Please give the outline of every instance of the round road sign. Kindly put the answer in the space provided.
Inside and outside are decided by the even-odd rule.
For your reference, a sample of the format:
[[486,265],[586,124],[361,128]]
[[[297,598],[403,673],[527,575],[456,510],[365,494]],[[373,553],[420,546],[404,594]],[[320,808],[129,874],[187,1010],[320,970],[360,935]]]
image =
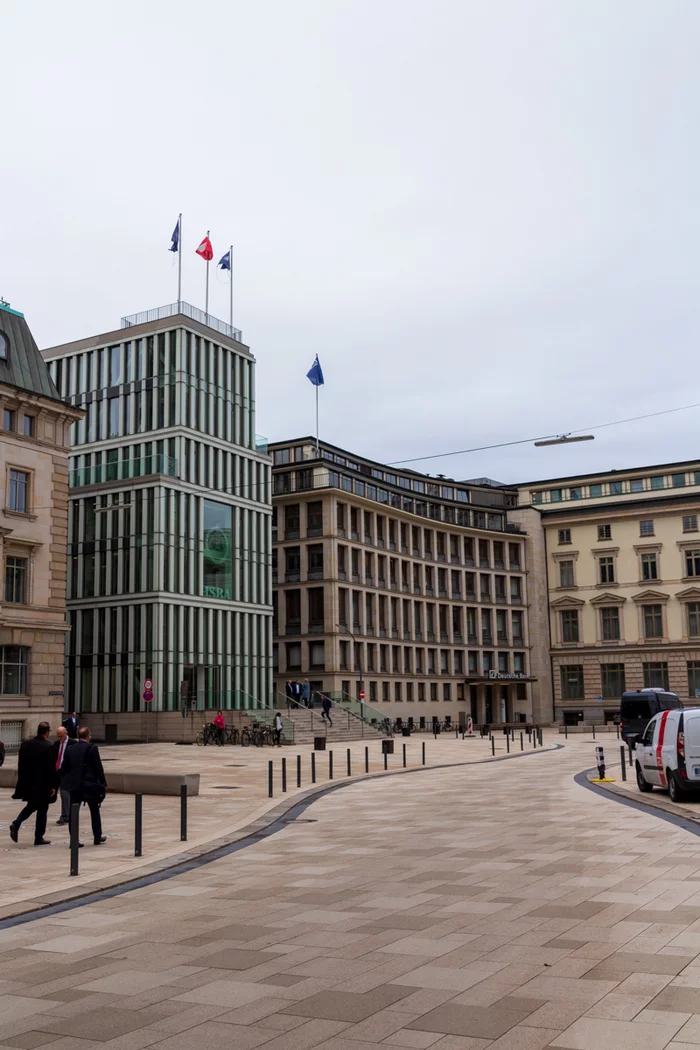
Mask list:
[[142,697],[143,701],[147,704],[153,702],[153,694],[149,689],[143,692]]
[[150,691],[153,687],[153,683],[151,679],[147,678],[144,682],[144,690],[146,691]]

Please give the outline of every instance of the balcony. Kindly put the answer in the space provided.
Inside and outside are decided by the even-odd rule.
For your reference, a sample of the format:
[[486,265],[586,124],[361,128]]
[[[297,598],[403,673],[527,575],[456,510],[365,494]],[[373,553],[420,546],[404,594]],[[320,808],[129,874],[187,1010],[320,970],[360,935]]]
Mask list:
[[292,582],[300,582],[300,572],[297,568],[297,570],[287,570],[285,573],[285,582],[289,583]]
[[319,537],[323,535],[323,525],[308,525],[306,533],[307,537]]
[[410,589],[409,584],[405,582],[403,583],[402,584],[402,588],[401,588],[403,593],[409,593]]
[[437,561],[440,562],[446,563],[447,559],[445,553],[441,552],[437,552]]
[[414,594],[419,595],[423,592],[421,592],[421,587],[418,585],[414,584],[414,589],[413,587]]
[[300,538],[300,531],[298,526],[295,528],[291,528],[285,529],[284,536],[285,540],[295,540]]
[[358,583],[358,585],[361,581],[361,578],[359,572],[354,572],[353,570],[352,577],[352,582],[354,583]]
[[346,535],[345,527],[343,526],[337,526],[337,535],[341,537],[345,537]]
[[476,591],[467,591],[465,597],[465,601],[476,602]]
[[372,575],[370,574],[366,574],[365,577],[365,585],[370,586],[374,586],[374,579]]
[[444,644],[449,642],[449,637],[447,633],[441,630],[440,635],[440,641],[443,645]]
[[460,560],[458,556],[453,554],[452,554],[450,558],[450,563],[454,564],[460,565]]
[[469,633],[467,637],[467,643],[470,644],[477,644],[477,637],[476,633]]
[[498,570],[504,570],[505,568],[505,563],[500,559],[495,559],[494,562],[494,568]]
[[96,466],[72,469],[69,473],[69,484],[71,488],[95,485],[153,475],[160,474],[172,477],[179,477],[178,463],[175,458],[159,455],[151,455],[138,458],[106,463]]
[[389,550],[394,552],[397,550],[396,543],[390,540],[389,545]]
[[338,578],[341,580],[346,580],[347,578],[347,574],[345,569],[338,569]]
[[351,539],[356,540],[354,541],[359,541],[359,534],[360,533],[355,530],[351,530]]
[[447,596],[447,591],[446,589],[441,587],[438,591],[438,596],[444,598],[448,597]]
[[398,629],[396,627],[392,627],[391,632],[391,637],[395,639],[398,639],[399,635]]
[[473,556],[466,556],[465,559],[465,565],[469,567],[474,567],[475,563]]
[[493,645],[493,639],[491,633],[482,632],[482,644],[490,646]]
[[287,621],[285,629],[285,635],[301,635],[301,621]]
[[396,591],[398,590],[398,584],[396,580],[391,580],[390,583],[390,589]]
[[416,629],[415,634],[415,640],[418,641],[422,641],[423,639],[423,635],[422,630],[418,629]]
[[435,641],[435,632],[429,629],[427,633],[427,640],[431,642]]
[[309,633],[321,634],[324,633],[325,626],[323,620],[310,620],[309,622],[308,629]]
[[508,636],[506,632],[498,631],[497,634],[497,640],[499,644],[503,644],[508,645]]
[[462,641],[462,636],[461,631],[454,630],[453,635],[453,642],[456,643],[461,643]]
[[378,580],[378,587],[381,588],[386,588],[386,581],[385,577],[379,575]]
[[384,638],[388,637],[387,636],[387,631],[386,626],[382,625],[380,625],[379,630],[379,637]]
[[479,561],[479,567],[483,569],[489,569],[490,565],[488,559],[484,558],[480,558]]
[[453,588],[452,591],[452,599],[455,600],[461,600],[461,592],[458,588]]
[[433,596],[434,594],[434,590],[432,586],[428,585],[425,589],[425,592],[427,596]]

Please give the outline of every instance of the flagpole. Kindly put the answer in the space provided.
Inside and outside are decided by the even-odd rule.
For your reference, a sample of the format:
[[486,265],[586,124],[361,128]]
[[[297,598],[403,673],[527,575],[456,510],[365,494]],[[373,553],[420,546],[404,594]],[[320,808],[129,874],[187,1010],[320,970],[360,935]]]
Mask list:
[[[206,275],[205,298],[205,312],[207,319],[208,324],[209,309],[208,311],[209,303],[209,270],[210,260],[206,260]],[[210,231],[208,230],[206,235],[208,240],[210,235]]]
[[177,298],[178,308],[178,312],[180,312],[180,306],[182,298],[181,290],[182,280],[182,213],[180,213],[178,217],[178,227],[179,231],[178,246],[178,293]]
[[318,383],[315,388],[316,400],[316,450],[317,458],[319,455],[319,388]]
[[229,257],[230,265],[230,326],[233,330],[233,258],[233,247],[231,244]]

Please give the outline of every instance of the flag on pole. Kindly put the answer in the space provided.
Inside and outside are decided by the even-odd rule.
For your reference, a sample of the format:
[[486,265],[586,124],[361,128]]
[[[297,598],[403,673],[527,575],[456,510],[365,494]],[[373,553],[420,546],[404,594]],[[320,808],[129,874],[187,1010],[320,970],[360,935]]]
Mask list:
[[175,253],[179,252],[180,230],[180,220],[178,217],[178,220],[171,236],[171,245],[168,250]]
[[217,266],[223,270],[230,271],[231,269],[231,251],[229,250],[223,255],[217,264]]
[[307,377],[314,386],[319,387],[320,385],[324,385],[324,378],[318,355],[316,355],[314,363],[311,368],[307,373]]
[[196,250],[196,253],[207,262],[211,261],[213,257],[213,248],[210,240],[208,236],[205,236]]

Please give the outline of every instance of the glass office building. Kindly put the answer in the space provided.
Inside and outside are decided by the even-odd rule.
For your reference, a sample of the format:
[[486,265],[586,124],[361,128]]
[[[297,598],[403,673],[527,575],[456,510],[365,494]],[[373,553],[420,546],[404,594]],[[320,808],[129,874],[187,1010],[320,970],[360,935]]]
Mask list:
[[66,654],[66,705],[85,713],[122,713],[143,711],[144,680],[153,680],[153,710],[178,712],[186,696],[201,708],[249,708],[269,699],[272,683],[271,505],[270,464],[265,443],[255,437],[255,362],[239,331],[183,303],[124,319],[120,330],[44,350],[43,354],[60,395],[86,411],[74,428],[68,533],[68,604],[71,627]]

